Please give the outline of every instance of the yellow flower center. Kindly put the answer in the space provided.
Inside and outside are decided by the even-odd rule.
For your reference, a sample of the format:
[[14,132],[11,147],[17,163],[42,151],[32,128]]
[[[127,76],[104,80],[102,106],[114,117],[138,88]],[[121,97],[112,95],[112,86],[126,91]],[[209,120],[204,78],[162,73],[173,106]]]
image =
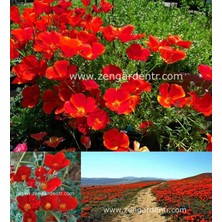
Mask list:
[[25,180],[27,177],[27,175],[22,175],[21,178],[21,180]]
[[31,210],[31,205],[27,203],[24,205],[24,210],[27,211]]
[[61,203],[59,206],[59,208],[63,210],[66,209],[66,204],[65,203]]
[[45,209],[48,210],[51,208],[51,202],[50,204],[49,202],[45,204]]
[[41,183],[41,187],[42,189],[46,189],[47,187],[47,183]]

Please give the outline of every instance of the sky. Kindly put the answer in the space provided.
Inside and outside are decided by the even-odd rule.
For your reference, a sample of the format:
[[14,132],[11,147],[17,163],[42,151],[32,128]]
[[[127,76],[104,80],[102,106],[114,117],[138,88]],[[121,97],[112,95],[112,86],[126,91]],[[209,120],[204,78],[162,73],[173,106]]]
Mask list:
[[212,156],[211,152],[95,152],[81,152],[81,177],[96,178],[106,177],[109,178],[119,178],[128,176],[141,177],[153,177],[169,179],[179,179],[188,177],[208,172],[212,172]]

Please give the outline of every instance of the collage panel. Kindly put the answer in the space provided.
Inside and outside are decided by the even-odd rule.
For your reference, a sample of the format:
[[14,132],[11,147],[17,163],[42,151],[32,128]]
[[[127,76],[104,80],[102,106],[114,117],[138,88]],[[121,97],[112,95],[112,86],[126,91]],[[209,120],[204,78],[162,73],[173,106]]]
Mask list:
[[119,1],[42,0],[13,0],[11,6],[11,33],[10,37],[11,51],[11,151],[15,150],[17,145],[26,143],[25,151],[59,151],[65,149],[74,151],[212,151],[212,123],[211,119],[212,109],[212,49],[212,5],[210,0],[183,1],[177,0],[167,1],[159,0]]
[[81,193],[80,189],[81,177],[81,162],[79,153],[63,152],[51,153],[53,152],[11,152],[10,179],[10,222],[36,222],[34,221],[42,222],[56,222],[69,221],[75,222],[80,217],[81,209]]
[[212,221],[212,154],[207,152],[185,153],[174,152],[162,153],[157,152],[133,153],[117,152],[119,153],[82,153],[81,161],[82,167],[81,185],[82,197],[82,205],[81,222],[166,222],[197,221],[208,222]]

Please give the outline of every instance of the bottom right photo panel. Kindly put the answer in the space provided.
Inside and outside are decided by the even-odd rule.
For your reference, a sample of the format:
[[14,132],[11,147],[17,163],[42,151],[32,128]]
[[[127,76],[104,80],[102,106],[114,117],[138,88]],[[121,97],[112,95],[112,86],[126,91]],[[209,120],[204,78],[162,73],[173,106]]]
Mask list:
[[212,153],[208,152],[198,152],[194,153],[174,152],[163,153],[159,152],[126,152],[117,152],[113,153],[109,152],[86,152],[81,154],[81,189],[82,209],[80,221],[85,222],[126,222],[130,221],[135,222],[174,222],[193,221],[208,222],[212,221]]

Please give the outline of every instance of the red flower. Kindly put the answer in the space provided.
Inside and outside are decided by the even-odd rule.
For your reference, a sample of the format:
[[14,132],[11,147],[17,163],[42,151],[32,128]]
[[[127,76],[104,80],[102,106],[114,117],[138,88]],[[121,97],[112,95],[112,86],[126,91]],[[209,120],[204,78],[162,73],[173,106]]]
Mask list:
[[34,48],[35,51],[37,52],[41,52],[43,55],[45,59],[51,59],[54,54],[54,52],[58,49],[59,45],[60,38],[61,34],[57,33],[59,32],[53,31],[49,32],[45,31],[46,32],[41,32],[38,36],[35,41]]
[[47,14],[49,14],[51,9],[50,10],[50,6],[49,2],[39,1],[34,1],[33,4],[33,8],[36,14],[40,15],[45,12]]
[[66,102],[64,108],[65,106],[65,112],[70,114],[71,116],[75,118],[78,117],[83,117],[87,114],[93,112],[96,108],[96,101],[91,97],[86,97],[84,94],[80,93],[75,93],[70,99],[70,101]]
[[206,116],[208,116],[212,115],[212,96],[208,93],[204,94],[204,96],[200,97],[194,92],[191,92],[190,94],[192,98],[192,105],[195,110],[201,113]]
[[129,58],[133,60],[139,60],[145,62],[146,62],[148,58],[150,55],[150,51],[148,49],[144,48],[139,44],[132,44],[126,51]]
[[172,106],[182,107],[185,105],[185,101],[184,96],[185,98],[185,93],[182,87],[176,84],[171,84],[171,85],[167,83],[162,83],[159,88],[160,95],[157,97],[158,101],[162,106],[166,108],[170,108]]
[[23,216],[23,222],[37,222],[38,220],[36,215],[35,212],[31,211],[27,212],[25,212]]
[[18,207],[21,211],[25,213],[33,211],[31,212],[33,212],[39,209],[40,203],[40,201],[38,200],[36,195],[30,194],[29,195],[19,196],[17,197]]
[[144,121],[139,125],[141,126],[139,126],[142,131],[142,133],[146,133],[148,128],[152,125],[152,122],[150,121]]
[[69,164],[70,166],[70,160],[65,158],[65,154],[63,152],[59,152],[54,155],[52,154],[46,154],[44,162],[45,166],[46,166],[56,171],[58,171],[68,166]]
[[26,183],[28,187],[37,188],[36,184],[36,180],[33,178],[29,178],[26,182]]
[[128,109],[124,111],[126,112],[122,113],[126,115],[130,114],[130,113],[135,111],[137,105],[139,104],[140,100],[140,96],[135,95],[131,95],[130,98],[130,103]]
[[80,55],[87,60],[93,60],[97,58],[98,56],[102,55],[105,51],[105,46],[102,44],[98,42],[95,42],[90,45],[91,44],[83,44],[79,53],[79,55]]
[[44,140],[42,139],[48,134],[45,132],[39,132],[41,133],[31,134],[30,135],[31,137],[36,140],[40,141]]
[[44,196],[41,196],[40,199],[40,205],[43,209],[47,211],[50,210],[57,210],[58,208],[58,200],[57,196],[53,195],[48,195]]
[[16,83],[21,84],[29,82],[33,80],[38,76],[43,76],[47,67],[46,63],[43,59],[39,62],[36,57],[37,56],[31,55],[28,56],[24,57],[21,63],[17,65],[12,68],[12,72],[14,72],[15,73],[17,77],[14,79],[13,83]]
[[55,114],[59,114],[59,113],[63,112],[63,107],[64,103],[58,98],[58,88],[56,87],[54,87],[54,91],[50,89],[45,90],[42,95],[43,107],[42,107],[44,112],[47,114],[51,114],[51,113],[55,108]]
[[134,26],[132,25],[128,25],[120,28],[118,28],[118,36],[117,36],[120,41],[124,43],[134,40],[137,40],[141,38],[145,37],[145,34],[132,34],[132,33],[134,30]]
[[89,6],[91,0],[82,0],[82,2],[85,7]]
[[50,137],[49,140],[43,142],[46,144],[46,145],[52,148],[56,148],[63,140],[64,142],[64,138],[62,137]]
[[29,27],[25,28],[19,28],[11,30],[11,33],[18,42],[23,45],[24,44],[28,43],[29,41],[33,39],[33,29],[32,27]]
[[185,52],[178,49],[175,49],[169,46],[164,46],[162,47],[163,46],[159,47],[159,51],[164,61],[168,64],[172,64],[178,61],[183,60],[186,58],[186,54]]
[[25,166],[20,166],[14,176],[13,180],[16,182],[22,182],[28,180],[31,174],[31,169],[29,167]]
[[208,144],[206,148],[207,151],[212,152],[212,135],[209,133],[207,133],[206,136],[207,136]]
[[88,126],[92,127],[93,130],[101,130],[105,128],[106,128],[107,125],[110,121],[108,114],[103,110],[98,108],[93,112],[91,113],[87,116],[87,122]]
[[69,79],[71,74],[76,74],[76,71],[77,69],[75,65],[70,65],[68,61],[64,60],[60,60],[60,61],[55,62],[53,66],[49,67],[46,71],[46,78],[50,79],[51,80],[63,81]]
[[[84,28],[85,29],[93,33],[97,33],[100,29],[103,23],[103,20],[99,17],[93,17],[87,21],[82,22],[81,24]],[[95,40],[97,40],[96,38]]]
[[160,42],[159,42],[158,38],[151,35],[149,35],[149,41],[146,42],[146,43],[150,49],[154,52],[157,52],[160,46]]
[[127,109],[128,111],[129,106],[131,105],[130,96],[129,92],[125,90],[120,88],[121,89],[109,88],[105,93],[103,97],[103,98],[106,102],[105,104],[109,109],[118,113],[119,114],[123,114]]
[[24,89],[23,88],[22,95],[23,97],[22,102],[22,106],[25,107],[32,108],[36,106],[39,102],[40,93],[40,89],[38,85],[34,84],[36,85],[29,86]]
[[16,43],[14,39],[10,38],[10,58],[11,60],[17,58],[19,55],[19,51],[18,50],[20,47],[21,46],[17,43]]
[[134,77],[130,77],[127,82],[123,82],[121,86],[121,88],[127,91],[131,94],[137,95],[141,95],[142,92],[150,92],[151,90],[151,84],[148,82],[140,78],[139,74],[135,74],[135,75],[132,76]]
[[77,197],[76,199],[74,196],[70,196],[69,193],[63,192],[58,195],[58,210],[62,212],[67,212],[65,211],[73,210],[77,207],[78,203]]
[[10,9],[10,20],[17,24],[19,24],[21,21],[19,10],[20,9],[16,6],[11,6]]
[[190,48],[190,47],[192,43],[191,41],[186,41],[182,40],[180,36],[176,36],[168,35],[167,39],[170,44],[172,44],[185,48]]
[[104,0],[101,0],[99,9],[95,4],[93,7],[93,11],[97,13],[98,13],[102,12],[107,13],[113,9],[113,5],[110,3]]
[[80,143],[87,149],[89,149],[91,146],[91,140],[89,136],[82,135],[80,138]]
[[38,180],[43,180],[41,179],[46,177],[45,176],[48,172],[45,167],[41,166],[39,167],[37,167],[35,171],[35,176],[36,176]]
[[202,64],[198,66],[198,71],[199,71],[201,75],[204,80],[208,80],[211,81],[212,79],[212,67],[207,65]]
[[127,134],[123,133],[124,132],[119,132],[119,130],[114,128],[107,131],[105,132],[103,136],[103,143],[106,148],[110,150],[117,151],[128,151],[130,142],[128,137]]
[[121,69],[117,66],[109,64],[110,65],[108,65],[105,67],[103,67],[102,72],[102,74],[106,76],[106,78],[108,78],[110,80],[116,80],[116,79],[118,80],[122,78],[123,73]]
[[65,36],[60,36],[59,46],[62,52],[63,52],[63,56],[66,58],[72,57],[78,53],[81,48],[82,44],[82,42],[81,41],[77,39],[73,39],[69,37]]
[[109,25],[103,28],[101,28],[101,30],[105,39],[108,41],[112,41],[116,39],[119,33],[119,32],[118,28],[114,28],[116,27]]
[[62,185],[62,180],[60,178],[56,177],[57,178],[54,178],[47,180],[46,179],[39,182],[41,182],[40,185],[41,189],[47,192],[52,192],[56,190],[56,189]]

